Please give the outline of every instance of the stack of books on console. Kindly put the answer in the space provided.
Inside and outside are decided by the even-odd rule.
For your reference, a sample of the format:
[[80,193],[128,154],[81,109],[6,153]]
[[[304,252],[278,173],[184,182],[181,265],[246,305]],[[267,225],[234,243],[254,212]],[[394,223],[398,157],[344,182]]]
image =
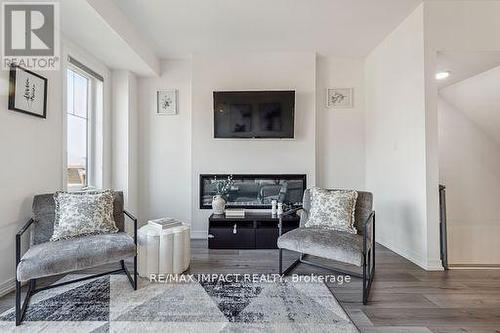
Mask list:
[[226,208],[225,213],[226,218],[235,217],[241,217],[241,218],[245,217],[245,210],[241,209],[227,209]]
[[161,219],[149,220],[147,224],[161,231],[170,228],[175,227],[182,226],[182,222],[176,219],[170,218],[159,218]]

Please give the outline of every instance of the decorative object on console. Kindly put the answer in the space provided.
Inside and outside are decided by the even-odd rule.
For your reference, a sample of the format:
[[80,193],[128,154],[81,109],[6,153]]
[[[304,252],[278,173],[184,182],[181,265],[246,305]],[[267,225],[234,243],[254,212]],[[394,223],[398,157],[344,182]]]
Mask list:
[[276,200],[272,200],[271,203],[271,212],[273,216],[277,214],[277,202]]
[[231,187],[233,183],[232,175],[228,175],[227,179],[217,179],[216,175],[211,183],[215,185],[215,195],[212,200],[212,207],[214,214],[219,215],[224,214],[226,202],[226,200],[222,197],[228,194]]
[[228,217],[245,217],[245,210],[241,209],[226,209],[225,212],[225,216]]
[[9,97],[8,104],[9,110],[12,110],[24,113],[43,118],[46,118],[47,94],[47,84],[48,80],[42,76],[18,66],[13,65],[10,70],[9,87]]
[[142,227],[138,230],[138,272],[141,277],[148,277],[152,274],[179,274],[185,271],[189,267],[190,261],[190,226],[182,224],[162,230],[149,224]]
[[283,203],[279,202],[277,205],[277,213],[278,215],[282,215],[283,213]]
[[217,215],[221,215],[224,214],[226,201],[222,198],[222,195],[216,195],[213,197],[212,204],[213,213]]
[[162,115],[173,115],[177,114],[177,90],[173,89],[168,90],[163,90],[157,91],[157,114]]
[[327,97],[326,106],[329,108],[353,108],[353,88],[329,88],[326,93]]

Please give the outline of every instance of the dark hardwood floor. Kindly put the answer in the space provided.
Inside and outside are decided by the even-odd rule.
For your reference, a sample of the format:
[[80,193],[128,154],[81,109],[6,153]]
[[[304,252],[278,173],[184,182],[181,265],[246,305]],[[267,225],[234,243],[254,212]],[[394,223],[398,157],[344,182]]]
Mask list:
[[[365,307],[361,301],[361,280],[353,277],[351,282],[340,285],[327,284],[329,287],[362,332],[472,332],[477,333],[500,332],[500,270],[457,270],[442,272],[427,272],[384,247],[377,246],[377,269],[372,288],[370,302]],[[206,241],[194,240],[192,244],[192,259],[189,273],[277,273],[278,250],[208,250]],[[334,274],[325,270],[300,264],[292,273],[303,274]],[[14,306],[14,293],[0,298],[0,312]],[[87,271],[96,272],[111,268],[107,266]],[[291,261],[296,255],[289,252],[284,256]]]

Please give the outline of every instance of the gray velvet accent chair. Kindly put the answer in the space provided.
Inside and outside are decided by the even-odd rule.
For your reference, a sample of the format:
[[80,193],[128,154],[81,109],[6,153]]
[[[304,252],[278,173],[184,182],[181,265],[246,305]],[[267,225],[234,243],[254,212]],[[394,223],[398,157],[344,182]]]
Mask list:
[[[298,264],[302,263],[358,277],[363,279],[363,304],[367,304],[370,290],[375,271],[375,213],[372,209],[373,203],[373,193],[359,191],[355,209],[355,225],[357,234],[317,227],[305,227],[311,206],[311,199],[310,190],[308,189],[304,192],[303,201],[303,206],[287,211],[280,217],[278,245],[279,251],[279,273],[286,275]],[[336,261],[361,268],[361,273],[328,266],[309,260],[305,260],[306,256],[313,256]],[[300,227],[283,234],[282,229],[281,217],[290,214],[294,214],[300,212]],[[283,250],[288,250],[300,253],[299,258],[292,263],[289,267],[283,270]]]
[[[35,195],[33,202],[33,216],[20,230],[16,235],[16,326],[20,325],[22,321],[31,296],[40,291],[110,274],[122,272],[126,274],[134,290],[137,288],[137,219],[124,209],[123,192],[114,192],[114,219],[119,232],[115,233],[95,235],[51,242],[50,239],[53,233],[55,216],[55,203],[53,194]],[[57,275],[94,267],[119,261],[121,268],[119,269],[47,286],[48,287],[36,288],[37,279],[50,276]],[[26,253],[21,257],[21,237],[29,228],[30,234],[30,246]],[[133,222],[134,238],[130,237],[125,231],[126,216]],[[21,307],[21,282],[28,282],[28,290],[24,301]],[[134,257],[134,266],[132,274],[128,271],[124,259]]]

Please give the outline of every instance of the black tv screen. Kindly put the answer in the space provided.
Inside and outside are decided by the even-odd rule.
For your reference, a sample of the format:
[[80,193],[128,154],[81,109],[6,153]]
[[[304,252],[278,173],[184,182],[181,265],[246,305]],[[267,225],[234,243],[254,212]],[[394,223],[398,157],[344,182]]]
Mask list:
[[295,91],[219,91],[213,93],[214,103],[214,138],[294,138],[294,119]]

